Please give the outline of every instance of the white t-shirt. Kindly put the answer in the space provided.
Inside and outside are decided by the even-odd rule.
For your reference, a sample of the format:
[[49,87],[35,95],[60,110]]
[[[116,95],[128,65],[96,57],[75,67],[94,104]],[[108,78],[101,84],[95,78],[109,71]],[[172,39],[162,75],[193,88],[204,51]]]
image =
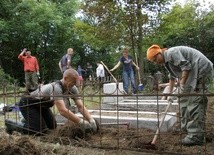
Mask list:
[[105,77],[105,73],[104,68],[102,64],[101,65],[100,63],[96,69],[96,73],[97,77]]

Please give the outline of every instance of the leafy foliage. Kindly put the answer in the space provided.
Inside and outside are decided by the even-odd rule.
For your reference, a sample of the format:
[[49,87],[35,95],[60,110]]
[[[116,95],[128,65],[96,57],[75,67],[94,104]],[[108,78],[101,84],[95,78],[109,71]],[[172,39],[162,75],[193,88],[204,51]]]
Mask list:
[[[152,44],[159,44],[160,46],[170,48],[168,47],[183,45],[189,46],[195,48],[199,50],[207,56],[213,63],[214,57],[212,53],[213,49],[213,34],[214,30],[212,24],[214,24],[214,17],[213,19],[214,12],[213,10],[209,11],[203,11],[199,9],[200,5],[198,3],[190,2],[183,6],[178,5],[178,4],[173,7],[169,13],[159,16],[160,22],[159,28],[158,26],[153,33],[146,37],[147,42],[148,43],[144,46],[148,48]],[[149,65],[148,71],[154,69],[153,65]]]
[[[155,1],[149,0],[145,1],[139,0],[115,0],[111,1],[107,0],[83,0],[81,6],[78,0],[42,0],[38,1],[32,0],[1,0],[0,3],[0,64],[7,74],[23,83],[24,79],[23,65],[17,58],[18,55],[25,46],[32,51],[32,55],[36,56],[39,60],[41,76],[47,81],[62,78],[58,68],[58,63],[61,58],[66,52],[67,48],[71,47],[74,48],[74,55],[72,59],[72,64],[75,69],[79,64],[84,68],[86,62],[90,62],[95,69],[97,61],[103,60],[110,69],[117,62],[120,56],[120,49],[125,46],[128,46],[133,56],[137,55],[142,74],[145,72],[153,72],[164,69],[158,68],[147,62],[145,57],[147,48],[152,44],[156,43],[164,47],[168,47],[180,45],[187,45],[199,49],[214,62],[214,55],[212,55],[214,38],[213,37],[214,30],[213,26],[214,22],[214,14],[213,7],[210,7],[211,11],[200,11],[200,7],[197,1],[190,1],[185,6],[175,5],[169,12],[169,7],[167,4],[172,0],[159,0]],[[76,13],[81,10],[81,16],[77,18]]]
[[[169,0],[148,1],[136,0],[116,0],[112,1],[104,0],[96,0],[92,1],[88,0],[85,0],[82,8],[86,18],[82,27],[78,27],[78,30],[82,32],[81,34],[85,34],[85,39],[90,46],[98,48],[105,48],[112,49],[111,53],[117,56],[116,49],[121,48],[119,47],[127,46],[131,49],[131,53],[133,56],[138,55],[139,64],[141,69],[141,75],[144,70],[144,52],[143,54],[142,49],[144,42],[144,36],[147,32],[148,25],[152,25],[154,21],[151,21],[152,15],[149,14],[149,12],[156,15],[160,12],[164,12],[167,11],[167,4]],[[115,62],[109,62],[109,65],[111,65],[115,63]],[[90,19],[91,19],[95,22],[92,23]],[[118,62],[118,56],[116,60]]]
[[72,47],[74,48],[74,43],[77,37],[75,35],[72,29],[72,26],[75,20],[75,13],[77,12],[78,6],[78,2],[73,0],[55,1],[48,1],[44,0],[40,1],[30,0],[26,0],[10,1],[2,0],[0,3],[1,9],[1,15],[0,26],[1,34],[0,63],[7,73],[8,73],[23,82],[24,76],[23,72],[17,72],[17,70],[22,71],[23,69],[22,63],[17,59],[18,54],[22,51],[19,51],[25,47],[30,49],[34,55],[38,58],[43,78],[49,81],[58,78],[61,74],[58,69],[58,62],[62,56],[66,52],[67,48]]
[[10,85],[17,82],[16,81],[16,80],[9,75],[5,73],[3,69],[0,67],[0,88],[4,88],[2,87]]

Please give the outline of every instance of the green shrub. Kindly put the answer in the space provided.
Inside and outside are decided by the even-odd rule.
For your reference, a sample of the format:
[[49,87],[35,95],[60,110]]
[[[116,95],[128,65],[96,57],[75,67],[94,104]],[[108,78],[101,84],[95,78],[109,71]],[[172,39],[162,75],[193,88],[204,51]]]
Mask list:
[[5,73],[3,69],[0,67],[0,88],[2,88],[6,86],[9,86],[17,82],[16,81],[16,80],[10,76],[10,75]]

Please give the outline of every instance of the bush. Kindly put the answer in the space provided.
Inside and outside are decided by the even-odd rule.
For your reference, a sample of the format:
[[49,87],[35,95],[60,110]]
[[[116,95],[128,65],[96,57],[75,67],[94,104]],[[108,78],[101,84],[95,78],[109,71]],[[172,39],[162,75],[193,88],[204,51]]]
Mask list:
[[12,84],[16,83],[16,80],[9,75],[5,73],[3,69],[0,67],[0,88],[3,88],[4,86],[8,86]]

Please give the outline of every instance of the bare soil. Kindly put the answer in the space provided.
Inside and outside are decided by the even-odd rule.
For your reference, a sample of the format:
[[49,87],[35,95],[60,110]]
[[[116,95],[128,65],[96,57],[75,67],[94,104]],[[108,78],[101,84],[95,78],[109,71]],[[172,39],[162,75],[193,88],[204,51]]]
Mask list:
[[73,123],[69,122],[62,126],[59,126],[58,128],[47,135],[34,137],[35,136],[28,136],[15,132],[11,135],[6,134],[4,130],[0,131],[0,154],[3,155],[40,155],[48,154],[65,155],[69,154],[74,155],[117,155],[115,154],[123,155],[127,155],[162,154],[189,154],[193,155],[197,154],[204,155],[202,154],[210,155],[214,154],[214,122],[213,124],[214,116],[214,97],[210,97],[207,112],[206,128],[207,138],[207,143],[202,146],[198,146],[186,147],[179,144],[179,142],[185,135],[185,133],[176,133],[172,131],[165,133],[161,133],[158,137],[158,139],[155,145],[156,150],[152,150],[148,149],[146,144],[150,142],[153,139],[155,132],[147,129],[129,129],[125,126],[118,126],[115,128],[108,126],[100,126],[98,133],[84,133]]

